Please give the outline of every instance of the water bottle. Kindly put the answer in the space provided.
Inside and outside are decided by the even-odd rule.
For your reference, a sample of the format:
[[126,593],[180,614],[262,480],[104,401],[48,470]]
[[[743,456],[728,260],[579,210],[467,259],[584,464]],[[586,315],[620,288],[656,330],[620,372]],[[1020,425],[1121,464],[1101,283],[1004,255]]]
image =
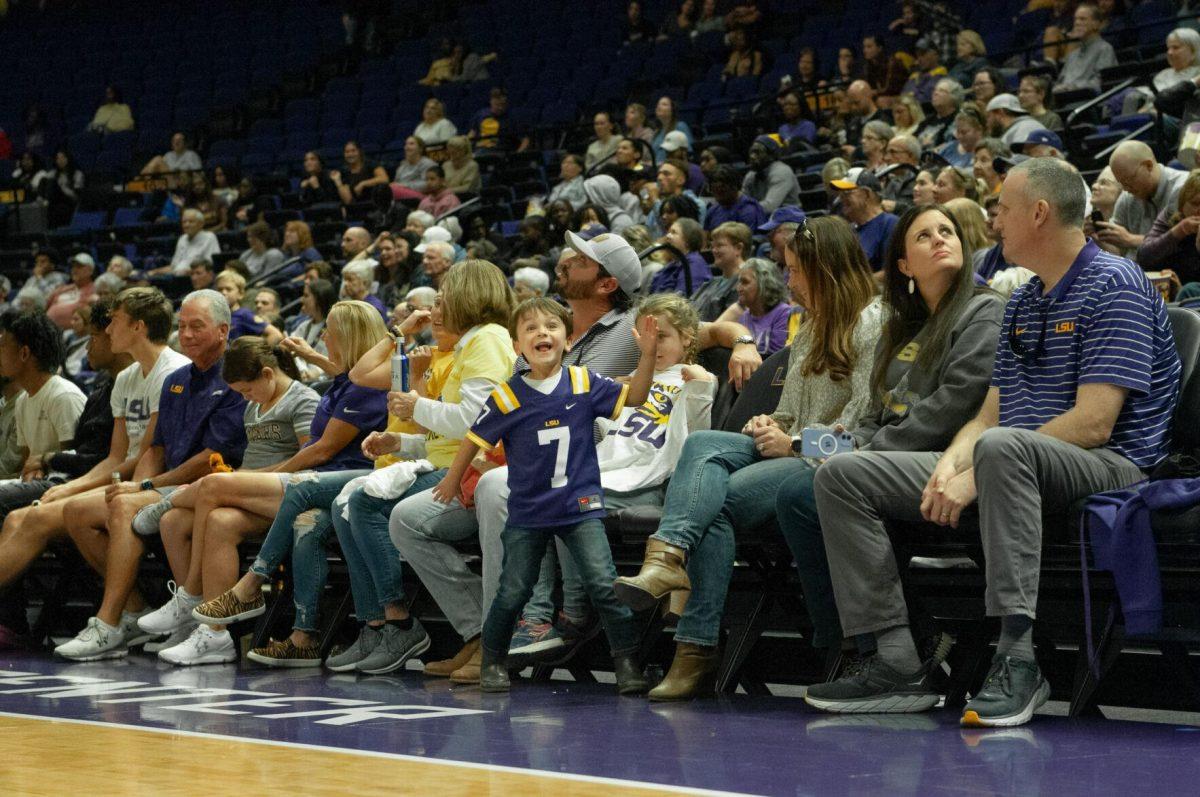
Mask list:
[[397,338],[395,352],[391,359],[391,391],[396,392],[408,392],[410,383],[409,374],[409,360],[404,351],[404,343],[402,338]]

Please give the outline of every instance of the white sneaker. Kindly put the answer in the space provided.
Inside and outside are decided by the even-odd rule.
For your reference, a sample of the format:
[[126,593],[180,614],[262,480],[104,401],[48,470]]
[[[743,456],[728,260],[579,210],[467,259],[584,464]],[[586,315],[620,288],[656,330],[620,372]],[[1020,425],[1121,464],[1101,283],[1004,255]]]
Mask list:
[[137,613],[123,612],[120,621],[120,629],[124,639],[124,644],[128,648],[140,645],[149,641],[158,635],[148,633],[141,629],[139,625],[140,619],[147,616],[153,611],[149,608]]
[[171,647],[178,645],[188,638],[196,625],[191,626],[185,626],[175,630],[170,635],[163,637],[158,637],[155,641],[147,642],[143,647],[143,652],[147,654],[156,654]]
[[123,630],[124,623],[116,627],[107,624],[95,617],[91,617],[82,631],[73,639],[56,647],[54,652],[61,657],[81,662],[124,657],[128,651]]
[[141,617],[138,621],[138,626],[142,631],[157,636],[169,634],[186,626],[189,630],[196,624],[191,614],[193,608],[203,601],[201,597],[191,595],[182,587],[178,587],[172,580],[167,586],[173,596],[163,606]]
[[170,663],[183,666],[207,664],[229,663],[237,660],[238,652],[229,631],[215,631],[201,623],[191,633],[185,641],[173,647],[159,651],[159,658]]

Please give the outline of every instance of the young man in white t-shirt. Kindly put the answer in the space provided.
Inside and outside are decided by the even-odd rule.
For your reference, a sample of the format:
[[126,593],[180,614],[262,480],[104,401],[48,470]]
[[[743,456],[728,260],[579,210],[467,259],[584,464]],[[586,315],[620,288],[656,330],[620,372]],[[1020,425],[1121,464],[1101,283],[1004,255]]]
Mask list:
[[76,424],[86,401],[84,394],[76,385],[55,373],[61,368],[64,358],[61,333],[46,315],[11,310],[0,316],[0,374],[18,384],[26,393],[16,401],[15,414],[17,442],[23,461],[23,478],[29,478],[35,463],[40,462],[42,457],[61,451],[74,436]]
[[[165,345],[173,323],[173,307],[160,290],[152,288],[130,288],[119,294],[108,330],[114,352],[131,354],[135,362],[117,376],[112,395],[114,423],[109,455],[83,476],[51,488],[42,496],[40,505],[10,512],[0,531],[0,588],[12,582],[43,552],[52,539],[67,537],[64,515],[65,499],[89,493],[101,495],[112,480],[113,473],[120,473],[122,479],[131,479],[138,459],[152,441],[159,397],[165,377],[190,361]],[[103,573],[106,549],[103,541],[98,546],[80,547],[89,564]],[[136,617],[131,615],[121,623],[136,632]]]

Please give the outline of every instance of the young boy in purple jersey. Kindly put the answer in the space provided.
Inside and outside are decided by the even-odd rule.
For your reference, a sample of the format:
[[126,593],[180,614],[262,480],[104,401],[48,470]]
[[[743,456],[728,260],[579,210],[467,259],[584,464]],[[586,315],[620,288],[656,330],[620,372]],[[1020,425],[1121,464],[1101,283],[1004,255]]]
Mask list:
[[657,350],[657,321],[652,314],[641,318],[641,329],[633,332],[641,352],[638,368],[627,386],[583,368],[561,366],[573,320],[562,306],[541,296],[523,302],[514,312],[509,330],[530,368],[494,389],[461,445],[457,457],[442,482],[433,489],[435,497],[448,504],[457,497],[464,472],[480,449],[489,451],[503,441],[509,465],[509,517],[503,533],[505,556],[497,595],[488,612],[482,631],[481,691],[504,692],[511,686],[505,663],[513,628],[536,582],[545,549],[552,536],[560,536],[574,558],[589,596],[601,616],[612,652],[619,694],[641,694],[649,687],[634,657],[639,635],[630,610],[618,602],[612,587],[616,572],[601,521],[604,515],[603,495],[592,425],[597,417],[617,418],[627,403],[638,407],[646,400],[653,375]]

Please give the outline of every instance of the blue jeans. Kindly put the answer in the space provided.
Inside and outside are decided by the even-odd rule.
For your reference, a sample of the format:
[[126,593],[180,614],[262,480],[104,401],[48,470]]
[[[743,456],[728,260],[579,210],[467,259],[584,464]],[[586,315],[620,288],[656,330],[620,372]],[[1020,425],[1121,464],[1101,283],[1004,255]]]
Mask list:
[[822,648],[839,643],[842,634],[819,517],[816,506],[813,485],[816,468],[808,467],[796,473],[781,485],[776,495],[776,514],[780,530],[793,556],[799,574],[805,603],[814,628],[813,646]]
[[487,614],[482,631],[482,645],[489,653],[502,658],[508,651],[514,626],[537,581],[547,547],[552,537],[557,536],[563,541],[579,571],[582,582],[603,623],[613,656],[629,654],[637,649],[638,633],[631,610],[617,600],[612,586],[617,575],[602,522],[593,519],[570,525],[540,528],[528,528],[506,525],[502,533],[504,552],[498,592]]
[[718,643],[721,617],[735,557],[734,527],[752,532],[775,520],[775,497],[781,485],[812,467],[800,459],[790,458],[763,459],[758,453],[750,436],[720,431],[700,431],[688,436],[666,493],[662,521],[653,537],[689,551],[687,568],[693,589],[676,630],[675,640],[703,646],[714,646]]
[[370,496],[360,487],[350,495],[348,505],[350,520],[344,519],[340,506],[333,509],[333,524],[350,577],[356,613],[360,621],[383,620],[383,606],[404,602],[400,556],[390,537],[388,521],[393,507],[406,497],[430,489],[440,481],[447,471],[439,470],[419,475],[403,495],[395,499],[381,499]]
[[[304,475],[286,486],[279,510],[250,571],[268,580],[290,550],[292,557],[292,574],[295,609],[294,629],[309,632],[316,630],[320,595],[328,575],[328,565],[325,548],[332,526],[329,507],[345,485],[353,478],[368,474],[368,470],[337,471]],[[376,612],[378,607],[360,606],[356,601],[356,613],[363,608]],[[354,589],[354,573],[350,578]]]

